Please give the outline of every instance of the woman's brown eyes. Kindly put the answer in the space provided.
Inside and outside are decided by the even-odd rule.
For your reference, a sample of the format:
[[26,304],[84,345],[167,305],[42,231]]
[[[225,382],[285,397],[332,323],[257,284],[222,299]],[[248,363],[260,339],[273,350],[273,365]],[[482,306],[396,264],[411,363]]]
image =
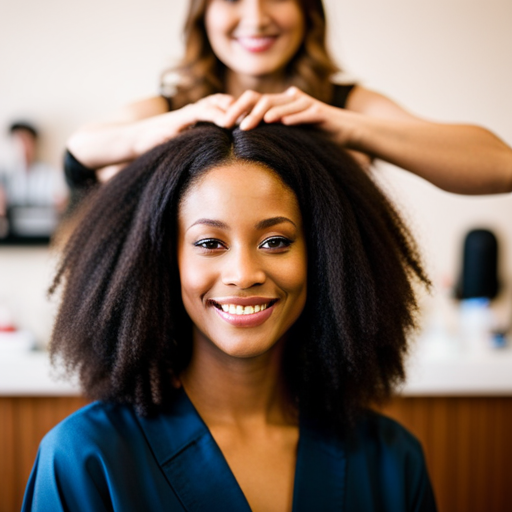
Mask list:
[[292,241],[284,237],[273,237],[264,241],[259,247],[266,249],[283,249],[289,247],[292,243]]
[[[285,237],[272,237],[263,241],[258,247],[259,249],[272,250],[280,250],[288,248],[293,242],[293,241]],[[205,250],[206,251],[214,251],[223,249],[227,249],[227,246],[221,241],[217,239],[203,239],[194,243],[194,246]]]
[[194,243],[194,246],[202,248],[209,251],[220,249],[225,247],[224,246],[219,240],[213,239],[206,239],[204,240],[200,240]]

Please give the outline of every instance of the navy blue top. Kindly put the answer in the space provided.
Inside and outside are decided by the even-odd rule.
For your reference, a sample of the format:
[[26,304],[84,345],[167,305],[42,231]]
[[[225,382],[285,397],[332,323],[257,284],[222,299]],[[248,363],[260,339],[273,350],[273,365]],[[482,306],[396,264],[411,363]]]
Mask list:
[[[100,512],[107,511],[140,512],[165,511],[250,512],[249,505],[217,444],[185,393],[181,393],[168,412],[149,418],[139,417],[130,406],[96,402],[76,412],[51,430],[42,441],[27,487],[22,510],[39,512],[80,511]],[[330,511],[361,512],[381,511],[400,512],[404,511],[427,512],[436,510],[420,444],[413,436],[395,421],[375,413],[368,413],[358,424],[350,441],[343,441],[301,423],[293,497],[293,512]]]

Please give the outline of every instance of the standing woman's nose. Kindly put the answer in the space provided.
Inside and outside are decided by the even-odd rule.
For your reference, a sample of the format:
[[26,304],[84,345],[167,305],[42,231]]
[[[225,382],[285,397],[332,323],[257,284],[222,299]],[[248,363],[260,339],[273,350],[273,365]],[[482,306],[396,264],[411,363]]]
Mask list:
[[223,284],[229,286],[235,286],[240,289],[247,289],[253,286],[260,285],[264,283],[266,279],[266,274],[261,263],[261,258],[256,249],[253,250],[249,248],[239,247],[232,247],[229,256],[223,260],[222,277]]
[[241,23],[246,26],[262,28],[271,21],[268,11],[268,0],[242,0],[240,8],[241,9],[240,14]]

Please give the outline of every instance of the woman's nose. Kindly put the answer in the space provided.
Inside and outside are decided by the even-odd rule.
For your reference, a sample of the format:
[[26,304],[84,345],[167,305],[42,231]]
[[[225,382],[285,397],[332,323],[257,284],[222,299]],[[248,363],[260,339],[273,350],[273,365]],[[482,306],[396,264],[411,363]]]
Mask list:
[[261,27],[268,23],[270,18],[269,18],[267,6],[267,0],[244,0],[242,8],[243,14],[243,18],[242,22],[247,25]]
[[241,289],[247,289],[253,286],[263,284],[266,278],[266,274],[259,261],[258,255],[254,254],[247,250],[240,250],[232,249],[230,256],[224,260],[224,267],[222,273],[222,283],[229,286],[235,286]]

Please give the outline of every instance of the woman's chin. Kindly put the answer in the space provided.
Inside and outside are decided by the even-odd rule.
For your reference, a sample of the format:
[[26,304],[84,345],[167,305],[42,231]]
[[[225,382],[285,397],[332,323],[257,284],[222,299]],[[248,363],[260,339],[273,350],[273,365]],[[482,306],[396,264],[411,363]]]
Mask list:
[[229,341],[215,346],[227,356],[237,359],[253,359],[262,356],[272,350],[275,344],[263,343],[265,344],[255,343],[254,344],[245,342],[244,343],[232,342]]
[[279,337],[262,333],[257,336],[218,336],[220,337],[213,336],[207,339],[212,349],[221,357],[226,356],[233,359],[248,360],[271,354],[278,350],[281,344]]

